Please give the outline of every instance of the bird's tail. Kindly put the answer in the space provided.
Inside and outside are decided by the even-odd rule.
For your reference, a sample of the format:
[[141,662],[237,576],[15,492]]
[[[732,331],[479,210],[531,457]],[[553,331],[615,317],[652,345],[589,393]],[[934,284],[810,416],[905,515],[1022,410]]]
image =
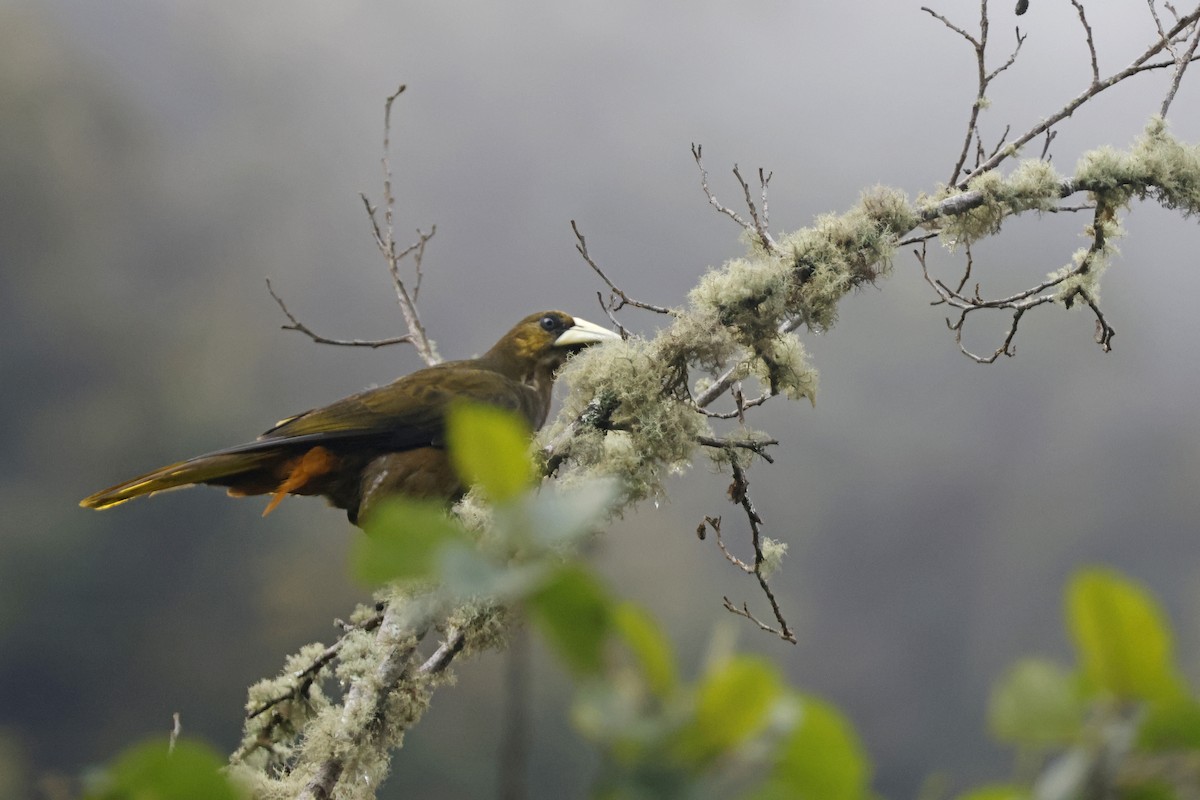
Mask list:
[[139,496],[200,484],[224,485],[230,488],[231,494],[260,494],[273,491],[278,483],[277,473],[279,465],[292,455],[291,449],[276,443],[272,446],[248,449],[243,446],[196,457],[169,465],[92,494],[81,501],[79,506],[96,509],[109,508]]

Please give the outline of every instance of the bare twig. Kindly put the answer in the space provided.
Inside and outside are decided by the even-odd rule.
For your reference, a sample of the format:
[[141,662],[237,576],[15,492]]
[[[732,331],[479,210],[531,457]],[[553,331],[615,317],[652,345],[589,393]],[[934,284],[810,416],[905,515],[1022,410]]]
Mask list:
[[181,717],[181,713],[177,711],[172,714],[173,725],[169,735],[168,752],[170,754],[174,753],[177,742],[182,732]]
[[764,249],[773,253],[778,252],[778,247],[767,227],[768,220],[767,207],[767,189],[772,175],[759,168],[759,179],[761,191],[762,214],[751,197],[749,185],[742,176],[737,165],[733,166],[733,173],[743,191],[744,198],[751,216],[751,222],[747,221],[736,212],[719,202],[711,190],[708,181],[708,173],[702,162],[702,146],[693,142],[691,149],[693,157],[701,174],[702,188],[710,204],[720,213],[728,217],[748,232],[754,235]]
[[587,247],[586,240],[575,220],[571,220],[570,224],[576,238],[576,249],[584,260],[609,288],[610,292],[610,300],[606,307],[608,311],[615,312],[627,305],[651,311],[656,313],[669,315],[673,313],[671,309],[661,306],[636,300],[632,298],[612,282],[590,255]]
[[1183,56],[1176,56],[1176,67],[1167,93],[1160,108],[1160,115],[1165,118],[1181,83],[1184,73],[1189,65],[1195,58],[1197,47],[1200,42],[1200,25],[1190,37],[1188,47]]
[[768,400],[775,396],[768,391],[750,400],[745,400],[740,391],[736,387],[732,387],[736,409],[726,412],[718,412],[710,411],[698,405],[693,400],[693,406],[696,411],[712,419],[736,419],[744,423],[745,411],[764,404]]
[[[977,164],[984,161],[982,137],[979,132],[979,115],[987,102],[987,91],[992,81],[1015,63],[1026,38],[1017,28],[1015,47],[1006,61],[992,70],[987,70],[987,51],[990,26],[987,0],[982,0],[980,6],[979,35],[975,36],[953,23],[949,19],[927,7],[921,9],[944,24],[948,28],[966,40],[972,47],[975,54],[977,78],[977,93],[970,112],[964,140],[947,185],[953,185],[962,173],[973,141],[977,144]],[[993,156],[1000,151],[1009,130],[1006,126],[1004,133],[993,149]]]
[[748,603],[744,602],[740,608],[735,607],[727,596],[723,596],[723,605],[725,609],[734,614],[748,619],[764,632],[772,634],[791,642],[796,643],[794,635],[789,634],[785,635],[782,631],[758,619],[748,608]]
[[729,489],[729,499],[742,507],[749,523],[754,554],[753,565],[738,558],[727,549],[722,537],[720,517],[705,517],[704,523],[712,527],[719,547],[726,560],[744,572],[754,575],[771,608],[779,627],[775,628],[760,621],[750,611],[745,602],[740,610],[733,606],[727,597],[723,598],[725,606],[729,611],[751,620],[763,630],[768,631],[793,644],[797,641],[767,580],[764,570],[765,555],[763,549],[761,529],[762,521],[749,495],[749,484],[744,470],[734,459],[730,462],[733,479]]
[[774,459],[766,451],[767,447],[778,445],[779,441],[775,439],[735,439],[711,437],[706,435],[697,436],[697,443],[705,447],[725,449],[742,449],[750,451],[769,463],[774,463]]
[[447,633],[445,638],[439,646],[419,668],[417,673],[425,675],[437,674],[445,671],[453,660],[462,650],[465,644],[465,634],[461,629],[451,628]]
[[[370,222],[373,239],[386,261],[398,302],[408,330],[406,335],[373,340],[351,339],[336,339],[319,335],[298,320],[267,280],[268,291],[290,322],[281,328],[303,333],[316,343],[332,345],[376,348],[404,343],[412,344],[426,364],[436,364],[440,359],[422,324],[416,304],[423,277],[423,260],[427,244],[437,231],[434,225],[427,232],[417,230],[417,241],[402,250],[397,249],[394,233],[394,215],[395,201],[389,152],[390,148],[391,116],[393,104],[406,87],[402,84],[385,102],[382,166],[383,176],[383,223],[379,220],[378,208],[372,204],[365,194],[360,195]],[[412,260],[414,276],[411,293],[400,273],[399,264],[408,257]]]
[[1176,24],[1125,68],[1106,77],[1094,79],[1086,89],[1067,102],[1060,110],[1046,117],[1027,131],[1016,138],[1009,146],[988,159],[958,181],[956,186],[964,190],[972,177],[993,169],[1031,140],[1043,134],[1057,123],[1070,116],[1083,104],[1105,90],[1143,71],[1175,65],[1175,60],[1151,63],[1151,59],[1166,49],[1166,43],[1173,40],[1200,20],[1200,7],[1187,14],[1180,16]]
[[266,282],[269,293],[279,306],[291,324],[280,326],[284,330],[292,330],[302,333],[310,338],[314,343],[331,345],[376,348],[402,343],[413,342],[412,334],[384,339],[370,340],[353,339],[351,340],[333,339],[318,334],[299,321],[295,315],[291,312],[282,299],[274,290],[269,277]]
[[1093,86],[1099,82],[1100,78],[1097,55],[1093,35],[1092,29],[1087,19],[1085,10],[1080,0],[1070,0],[1077,13],[1081,24],[1084,30],[1087,48],[1089,52]]
[[[726,546],[723,540],[721,527],[722,517],[719,516],[715,517],[705,515],[703,523],[696,530],[703,531],[706,525],[712,528],[715,534],[715,538],[719,548],[726,560],[734,566],[748,574],[754,574],[754,567],[732,554]],[[704,536],[699,536],[703,540]]]
[[[423,276],[422,262],[426,245],[436,232],[436,225],[427,232],[417,231],[418,241],[402,250],[398,250],[394,233],[394,215],[395,201],[390,156],[391,115],[394,102],[407,88],[402,84],[385,102],[382,166],[383,176],[383,225],[379,220],[376,209],[365,195],[360,195],[367,213],[376,245],[386,261],[401,312],[405,320],[413,346],[426,364],[436,364],[440,358],[422,323],[416,304]],[[401,276],[399,266],[401,261],[411,255],[414,263],[414,281],[411,293]]]
[[[1040,160],[1051,161],[1052,159],[1049,152],[1052,144],[1057,135],[1057,131],[1048,129],[1045,133],[1045,139],[1041,153],[1039,157]],[[993,157],[995,157],[996,153],[993,153]]]
[[[1081,298],[1095,314],[1097,323],[1096,340],[1104,352],[1110,352],[1115,331],[1108,323],[1097,303],[1084,289],[1078,288],[1064,296],[1050,291],[1071,278],[1089,272],[1107,246],[1104,223],[1113,210],[1103,199],[1098,199],[1094,210],[1095,220],[1090,229],[1093,239],[1088,251],[1076,266],[1038,284],[1008,297],[989,300],[980,297],[978,284],[972,297],[962,294],[965,277],[954,290],[930,276],[927,265],[925,247],[913,251],[922,269],[923,277],[940,297],[933,304],[946,304],[959,310],[957,321],[946,320],[947,327],[954,332],[956,343],[964,355],[979,363],[993,363],[1002,355],[1011,357],[1015,355],[1014,340],[1024,314],[1036,307],[1059,302],[1069,309],[1077,297]],[[985,309],[1012,311],[1011,321],[1000,346],[990,355],[980,355],[966,348],[962,340],[965,324],[970,314]]]

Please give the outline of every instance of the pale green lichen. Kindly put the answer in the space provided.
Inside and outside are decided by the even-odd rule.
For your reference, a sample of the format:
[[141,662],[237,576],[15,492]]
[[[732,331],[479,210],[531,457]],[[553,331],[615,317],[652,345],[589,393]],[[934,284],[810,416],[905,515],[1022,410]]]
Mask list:
[[888,272],[898,237],[917,225],[919,219],[902,192],[884,187],[877,187],[863,194],[858,205],[844,214],[819,216],[812,226],[781,237],[778,244],[795,274],[796,293],[789,301],[789,307],[802,314],[810,327],[821,330],[830,328],[836,321],[837,304],[847,292],[876,280]]
[[619,478],[629,501],[661,492],[661,482],[670,471],[686,462],[695,444],[696,437],[708,429],[703,420],[676,392],[664,391],[677,370],[679,380],[686,376],[686,354],[704,352],[713,359],[728,348],[719,332],[710,333],[710,341],[694,340],[686,348],[671,338],[679,332],[672,329],[652,342],[640,339],[609,343],[585,351],[563,369],[561,377],[572,389],[557,423],[544,433],[541,441],[551,441],[573,420],[586,412],[589,401],[601,394],[611,395],[614,410],[604,426],[630,432],[631,447],[605,447],[599,431],[584,432],[573,439],[571,447],[573,470],[559,477],[569,481],[582,476],[610,476]]
[[483,599],[460,603],[446,621],[446,628],[456,630],[463,634],[464,640],[461,656],[466,657],[488,649],[501,649],[506,645],[510,629],[513,623],[512,615],[506,607]]
[[761,571],[764,577],[768,577],[780,567],[782,561],[788,550],[788,543],[764,536],[760,541],[760,547],[762,555]]
[[817,377],[796,335],[779,332],[784,322],[799,317],[812,329],[823,330],[833,325],[838,300],[856,287],[872,282],[887,271],[899,236],[915,227],[919,218],[904,194],[881,186],[864,193],[860,203],[847,214],[821,216],[812,227],[781,238],[771,250],[757,237],[748,235],[749,253],[706,273],[689,295],[689,306],[676,314],[672,325],[650,341],[634,339],[587,350],[564,368],[561,378],[573,388],[558,421],[541,436],[541,443],[557,440],[571,424],[571,467],[559,476],[569,481],[581,475],[612,475],[623,479],[627,502],[660,492],[663,477],[686,466],[698,438],[708,427],[686,392],[692,371],[726,372],[728,381],[756,376],[769,392],[814,400]]
[[757,358],[750,364],[753,372],[773,394],[782,394],[794,400],[806,397],[815,407],[818,376],[817,371],[808,361],[805,349],[797,336],[789,333],[776,335],[762,344],[756,351]]
[[[756,259],[732,259],[720,269],[707,272],[689,295],[691,310],[701,320],[708,336],[714,330],[727,329],[736,342],[747,346],[774,334],[778,321],[786,315],[789,301],[794,291],[795,269],[783,259],[762,256]],[[723,358],[728,356],[728,348],[719,348]]]
[[[242,741],[237,753],[246,755],[236,761],[243,761],[252,769],[264,769],[270,763],[278,763],[290,757],[300,731],[329,706],[330,702],[322,690],[321,681],[314,681],[304,694],[282,701],[278,699],[295,693],[298,684],[296,675],[312,664],[325,649],[321,643],[312,643],[305,646],[288,658],[281,673],[274,678],[260,681],[249,688],[246,706],[247,715]],[[254,713],[269,705],[269,713]],[[261,746],[269,742],[270,746]]]
[[1073,255],[1071,263],[1050,274],[1049,278],[1062,281],[1056,286],[1055,296],[1057,301],[1070,307],[1080,294],[1094,303],[1099,301],[1099,280],[1112,259],[1119,252],[1114,243],[1123,233],[1118,218],[1105,200],[1102,208],[1104,212],[1097,215],[1098,219],[1088,226],[1084,234],[1093,239],[1091,247],[1078,249]]
[[1128,153],[1105,147],[1085,153],[1076,170],[1076,185],[1103,194],[1116,206],[1124,205],[1133,197],[1153,199],[1165,207],[1182,211],[1186,217],[1200,212],[1200,147],[1185,145],[1170,135],[1164,120],[1156,115],[1148,124],[1143,134]]
[[[979,193],[983,199],[981,203],[966,211],[949,217],[943,217],[938,223],[943,243],[952,249],[961,244],[973,242],[999,232],[1004,220],[1011,216],[1029,211],[1043,212],[1053,208],[1062,195],[1063,179],[1049,163],[1043,160],[1025,160],[1007,177],[994,170],[983,173],[971,179],[966,191]],[[942,201],[953,196],[953,192],[944,190],[930,202]]]

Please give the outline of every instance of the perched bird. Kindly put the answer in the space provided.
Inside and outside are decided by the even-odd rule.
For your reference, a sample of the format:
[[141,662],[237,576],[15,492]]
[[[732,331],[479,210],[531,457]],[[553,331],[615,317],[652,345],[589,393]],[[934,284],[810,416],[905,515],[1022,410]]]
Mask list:
[[612,331],[556,310],[527,316],[479,358],[443,363],[416,371],[385,386],[371,389],[279,422],[254,441],[172,464],[96,493],[81,501],[81,507],[103,509],[142,495],[197,484],[224,486],[231,496],[273,494],[264,514],[269,513],[287,494],[324,496],[335,507],[345,509],[351,522],[357,525],[376,501],[391,494],[452,501],[465,491],[444,450],[444,423],[448,406],[461,399],[512,410],[537,431],[548,417],[554,374],[570,354],[595,343],[619,337]]

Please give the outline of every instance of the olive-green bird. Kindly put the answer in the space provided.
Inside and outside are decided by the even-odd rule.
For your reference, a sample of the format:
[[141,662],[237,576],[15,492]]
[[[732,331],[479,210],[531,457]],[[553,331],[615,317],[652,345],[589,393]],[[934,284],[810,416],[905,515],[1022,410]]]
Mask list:
[[554,374],[570,354],[590,345],[619,337],[612,331],[559,311],[548,311],[527,316],[481,357],[436,365],[416,371],[393,382],[283,420],[253,441],[172,464],[96,493],[82,500],[80,506],[102,510],[141,495],[198,484],[222,486],[233,496],[273,494],[264,514],[269,513],[287,494],[324,496],[335,507],[345,509],[352,524],[365,517],[373,503],[391,494],[452,501],[466,491],[445,452],[444,427],[448,406],[456,400],[466,400],[512,410],[537,431],[548,417]]

